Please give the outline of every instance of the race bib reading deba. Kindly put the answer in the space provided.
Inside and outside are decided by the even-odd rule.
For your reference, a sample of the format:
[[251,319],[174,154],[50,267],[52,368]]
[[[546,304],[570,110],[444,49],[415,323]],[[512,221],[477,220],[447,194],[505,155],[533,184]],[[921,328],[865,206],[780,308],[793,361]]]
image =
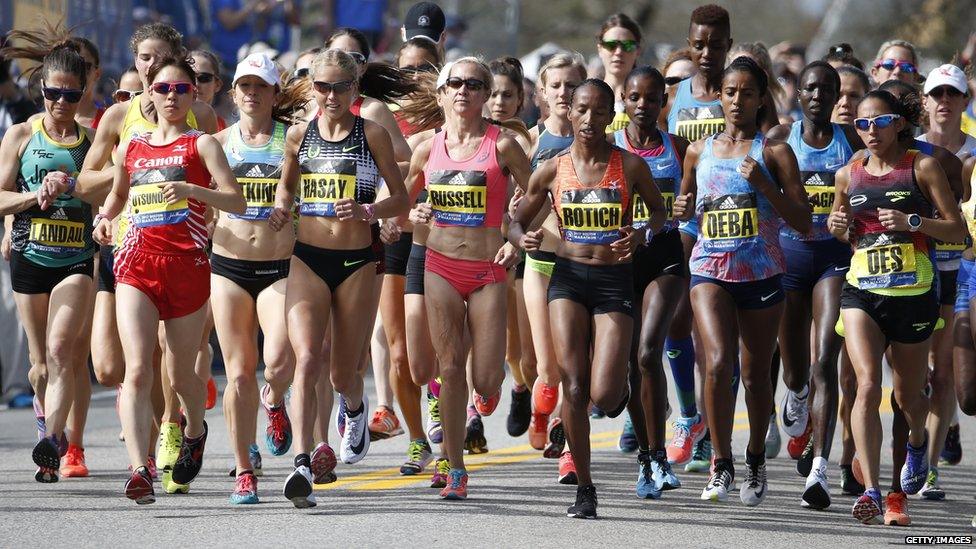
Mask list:
[[752,243],[758,238],[759,218],[755,193],[739,193],[718,196],[703,199],[703,210],[700,230],[704,249],[710,252],[728,252],[737,250],[741,246]]

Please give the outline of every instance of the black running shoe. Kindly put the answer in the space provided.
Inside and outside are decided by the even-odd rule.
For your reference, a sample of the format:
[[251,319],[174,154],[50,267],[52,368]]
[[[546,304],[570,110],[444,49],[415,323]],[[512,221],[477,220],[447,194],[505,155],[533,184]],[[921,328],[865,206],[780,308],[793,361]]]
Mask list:
[[203,458],[205,445],[208,433],[208,426],[204,420],[204,431],[202,435],[196,439],[192,440],[184,436],[179,455],[172,469],[171,478],[174,483],[186,485],[193,481],[200,471],[203,464]]
[[841,480],[840,484],[843,494],[848,495],[859,496],[863,494],[865,490],[864,485],[857,481],[852,470],[851,464],[840,464],[841,476]]
[[53,483],[58,481],[58,474],[60,466],[60,452],[58,444],[53,437],[45,437],[38,441],[32,452],[32,458],[34,463],[38,466],[38,470],[35,475],[35,480],[44,483]]
[[800,457],[797,461],[796,470],[799,475],[800,476],[805,478],[809,476],[812,469],[812,463],[814,458],[813,443],[813,438],[811,435]]
[[940,464],[951,465],[956,465],[961,462],[963,452],[960,440],[960,428],[958,424],[950,426],[947,432],[944,446],[940,456]]
[[597,498],[595,486],[591,485],[578,486],[577,490],[576,503],[567,509],[567,516],[572,518],[597,519]]
[[531,390],[525,389],[520,392],[512,390],[512,399],[509,414],[507,420],[507,431],[510,436],[514,437],[518,437],[526,433],[528,429],[531,417]]
[[487,453],[488,451],[483,422],[480,415],[472,415],[468,417],[466,426],[465,449],[470,454],[478,454]]

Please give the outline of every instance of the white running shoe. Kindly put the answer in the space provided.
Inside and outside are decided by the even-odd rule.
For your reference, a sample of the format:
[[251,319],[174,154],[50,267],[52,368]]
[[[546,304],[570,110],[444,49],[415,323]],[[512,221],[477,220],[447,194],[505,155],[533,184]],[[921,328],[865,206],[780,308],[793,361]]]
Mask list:
[[765,441],[765,451],[766,459],[773,459],[777,457],[781,450],[782,442],[777,423],[777,414],[774,412],[770,417],[769,424]]
[[802,507],[818,510],[825,510],[830,506],[831,502],[829,491],[829,485],[826,473],[827,467],[826,460],[821,459],[820,465],[812,468],[806,479],[804,491],[802,495]]
[[743,482],[740,486],[740,498],[743,504],[750,507],[757,506],[764,500],[768,487],[765,461],[757,466],[753,467],[747,464],[746,469],[746,476]]
[[783,430],[788,436],[794,438],[802,436],[806,430],[809,417],[808,399],[809,393],[807,389],[807,396],[801,399],[792,391],[787,388],[780,408],[782,417],[781,418]]
[[701,500],[712,501],[725,501],[728,496],[728,492],[732,489],[733,479],[733,475],[731,471],[720,469],[722,470],[713,471],[700,497]]
[[307,508],[316,506],[316,499],[313,492],[312,477],[309,467],[305,466],[296,467],[296,468],[287,478],[283,490],[284,496],[294,504],[296,508]]
[[348,404],[345,416],[345,427],[340,446],[340,459],[343,463],[350,464],[356,463],[364,458],[369,450],[370,440],[368,429],[370,418],[368,397],[364,394],[362,398],[362,405],[360,413],[355,418],[348,415]]

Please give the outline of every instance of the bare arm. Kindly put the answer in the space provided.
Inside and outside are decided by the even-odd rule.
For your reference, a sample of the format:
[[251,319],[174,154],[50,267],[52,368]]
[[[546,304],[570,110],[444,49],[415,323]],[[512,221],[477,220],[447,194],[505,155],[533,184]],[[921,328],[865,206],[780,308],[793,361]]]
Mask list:
[[211,206],[216,209],[237,214],[243,214],[246,209],[246,201],[219,143],[211,135],[201,135],[197,141],[197,148],[200,159],[211,175],[216,185],[216,189],[188,183],[170,183],[163,186],[163,194],[171,203],[180,198],[192,198]]
[[771,162],[766,163],[782,190],[766,178],[754,160],[747,156],[742,166],[750,165],[744,174],[740,166],[740,171],[755,188],[764,194],[785,222],[799,232],[804,233],[808,232],[812,225],[812,215],[806,192],[801,182],[797,160],[792,150],[785,142],[770,143],[763,153]]
[[[384,219],[406,214],[409,210],[409,203],[406,189],[399,168],[396,163],[390,135],[385,129],[377,124],[366,122],[365,129],[366,139],[380,174],[385,181],[389,196],[374,203],[373,217]],[[343,199],[349,201],[354,210],[354,217],[361,219],[364,213],[363,208],[350,199]],[[337,208],[341,205],[337,203]]]
[[110,163],[114,149],[120,141],[120,128],[125,115],[126,103],[110,107],[103,117],[96,132],[77,179],[75,193],[84,196],[90,197],[86,201],[93,204],[103,202],[106,196],[112,188],[115,175],[115,171]]
[[961,213],[944,171],[936,160],[929,157],[922,157],[916,161],[916,178],[920,187],[934,205],[940,217],[936,219],[923,217],[919,231],[944,242],[964,242],[966,234],[966,228],[961,218]]
[[828,217],[827,228],[835,238],[844,242],[849,242],[849,227],[851,219],[849,213],[849,199],[847,189],[850,177],[850,164],[835,172],[834,184],[835,196],[831,212]]
[[534,251],[541,245],[542,233],[541,229],[527,232],[525,230],[538,214],[545,203],[551,184],[555,178],[557,162],[553,159],[549,159],[542,163],[531,175],[525,197],[521,201],[509,225],[508,239],[511,244],[528,251]]
[[301,122],[287,129],[285,149],[282,165],[282,172],[275,196],[275,206],[269,218],[269,225],[275,230],[279,230],[291,221],[291,216],[294,206],[294,201],[300,178],[300,169],[297,156],[301,141],[307,128],[308,122]]
[[398,162],[408,162],[411,158],[411,150],[401,132],[393,114],[386,105],[379,101],[367,99],[363,105],[362,112],[364,118],[381,126],[388,132],[391,138],[393,150],[395,154],[395,160]]
[[972,196],[972,178],[974,170],[974,166],[976,166],[976,157],[971,157],[966,159],[962,171],[962,182],[964,190],[963,197],[964,202],[969,201]]
[[701,150],[703,141],[699,141],[689,145],[684,158],[682,182],[680,188],[680,194],[675,199],[673,210],[673,218],[683,221],[687,221],[691,219],[695,212],[695,203],[697,191],[696,169],[698,160]]
[[22,212],[38,204],[36,193],[21,193],[16,190],[17,175],[20,168],[20,149],[29,137],[29,128],[24,124],[19,124],[12,127],[6,132],[0,145],[0,215],[4,215]]
[[197,122],[197,129],[208,134],[215,134],[218,130],[216,113],[211,106],[201,101],[196,101],[191,107]]

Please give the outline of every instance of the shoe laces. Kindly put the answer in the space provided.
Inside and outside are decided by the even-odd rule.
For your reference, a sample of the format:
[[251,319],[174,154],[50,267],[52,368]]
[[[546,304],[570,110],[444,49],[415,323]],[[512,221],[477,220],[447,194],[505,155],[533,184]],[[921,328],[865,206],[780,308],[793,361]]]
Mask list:
[[450,465],[448,460],[444,459],[439,459],[437,463],[437,472],[443,475],[449,474],[450,470]]
[[461,470],[453,469],[448,472],[449,482],[449,487],[453,489],[458,489],[462,488],[463,480],[465,476],[465,472]]
[[436,422],[440,422],[441,420],[439,412],[439,399],[429,397],[428,402],[428,414],[430,421]]
[[424,453],[426,449],[423,442],[419,441],[411,441],[408,446],[407,454],[410,461],[416,463],[421,461]]
[[672,442],[672,446],[677,447],[683,447],[685,444],[687,439],[690,435],[690,429],[683,423],[677,421],[674,425],[674,437]]
[[256,480],[254,474],[237,475],[236,488],[236,493],[251,493],[256,492]]
[[731,484],[732,480],[731,473],[725,469],[718,469],[712,473],[707,485],[708,488],[727,487]]
[[576,506],[581,506],[587,503],[591,503],[595,507],[597,504],[597,499],[595,486],[590,485],[580,487],[577,489]]
[[701,440],[697,445],[696,443],[693,453],[693,460],[697,461],[701,461],[708,460],[712,452],[712,446],[710,441],[706,440]]
[[645,482],[649,483],[652,481],[653,471],[651,465],[651,459],[649,455],[639,455],[638,459],[640,466],[640,473],[641,479]]
[[765,480],[766,474],[765,464],[754,465],[747,466],[746,478],[744,480],[744,484],[748,487],[753,489],[758,488],[762,485],[764,480]]
[[284,441],[286,438],[287,425],[283,406],[276,409],[269,409],[269,421],[272,432],[272,438],[277,443]]

